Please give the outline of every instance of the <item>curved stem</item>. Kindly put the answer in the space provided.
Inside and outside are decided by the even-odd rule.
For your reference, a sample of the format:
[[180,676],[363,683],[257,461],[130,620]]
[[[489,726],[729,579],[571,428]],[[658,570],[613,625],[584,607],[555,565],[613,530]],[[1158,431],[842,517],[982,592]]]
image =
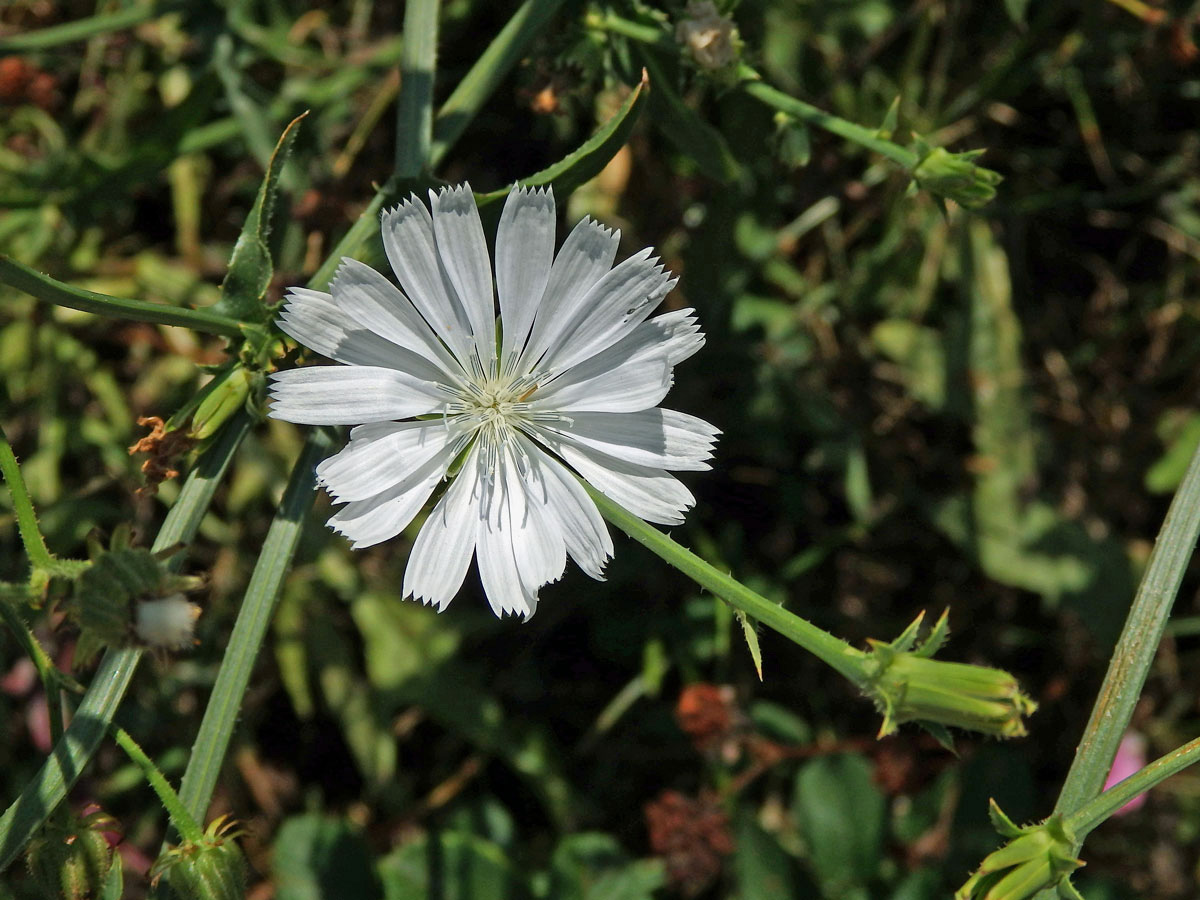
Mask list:
[[645,546],[665,561],[734,607],[766,625],[813,654],[865,691],[869,680],[865,665],[867,654],[853,648],[847,643],[756,593],[678,544],[668,536],[583,482],[584,486],[604,517],[615,526]]
[[0,471],[9,489],[20,535],[31,564],[35,570],[39,569],[50,571],[55,568],[55,561],[48,549],[38,526],[36,512],[14,453],[1,426],[0,429]]
[[57,280],[0,254],[0,281],[46,302],[113,318],[185,327],[201,332],[236,338],[243,336],[242,324],[232,318],[203,309],[191,309],[162,305],[139,300],[113,297],[79,288]]
[[198,844],[202,842],[204,835],[202,828],[188,811],[161,771],[130,735],[123,728],[114,725],[111,730],[116,741],[142,772],[164,807],[183,840],[192,844]]

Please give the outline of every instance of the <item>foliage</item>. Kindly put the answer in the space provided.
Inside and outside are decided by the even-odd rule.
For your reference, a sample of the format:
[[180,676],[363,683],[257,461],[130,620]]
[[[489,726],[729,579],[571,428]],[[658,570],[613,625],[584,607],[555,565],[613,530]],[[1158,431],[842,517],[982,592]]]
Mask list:
[[[1021,823],[1049,817],[1161,521],[1199,441],[1200,183],[1190,108],[1199,89],[1190,6],[846,2],[814,5],[755,0],[717,4],[736,21],[740,59],[709,71],[673,41],[685,3],[456,1],[439,4],[428,167],[393,178],[404,6],[394,0],[199,4],[15,0],[0,13],[0,409],[52,557],[32,590],[9,495],[0,496],[0,571],[8,630],[0,634],[0,793],[6,805],[32,784],[43,804],[97,802],[121,825],[126,896],[143,896],[168,825],[139,772],[105,739],[114,716],[159,762],[194,817],[230,810],[242,824],[252,887],[267,881],[278,897],[647,898],[677,896],[924,899],[949,896],[997,845],[988,798]],[[262,373],[287,361],[269,319],[284,286],[322,281],[343,252],[381,263],[374,214],[408,191],[468,177],[484,202],[516,182],[554,183],[570,220],[589,215],[623,230],[622,256],[652,243],[682,280],[667,303],[697,308],[709,345],[681,371],[672,401],[723,428],[715,469],[687,481],[701,502],[672,538],[763,597],[851,642],[900,633],[921,610],[948,610],[955,637],[939,656],[1010,670],[1041,706],[1023,740],[1002,744],[955,732],[956,757],[912,725],[876,742],[879,722],[852,686],[623,539],[602,586],[569,571],[527,626],[493,619],[472,583],[442,616],[397,597],[411,537],[356,555],[320,525],[330,506],[310,491],[311,465],[342,438],[260,418]],[[21,627],[67,672],[79,632],[61,621],[90,534],[112,535],[125,523],[188,574],[207,577],[194,651],[154,659],[128,647],[78,678],[111,688],[76,707],[72,749],[49,771],[44,710]],[[1196,893],[1197,775],[1184,773],[1157,790],[1148,813],[1112,819],[1089,839],[1074,883],[1085,897],[1165,898]],[[1197,733],[1196,572],[1191,569],[1132,723],[1163,753]],[[162,466],[186,473],[143,492],[138,417],[157,416],[189,439]],[[12,866],[0,896],[39,897],[34,880]],[[94,316],[93,297],[130,298],[125,320]],[[674,820],[652,834],[647,809],[700,811]],[[34,827],[50,810],[23,808],[1,823]]]

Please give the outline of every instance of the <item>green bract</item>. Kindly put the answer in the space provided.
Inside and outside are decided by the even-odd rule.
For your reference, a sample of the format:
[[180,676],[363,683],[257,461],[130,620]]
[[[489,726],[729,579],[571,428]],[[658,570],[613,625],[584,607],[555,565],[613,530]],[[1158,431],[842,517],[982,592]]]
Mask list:
[[998,832],[1010,839],[1008,843],[985,858],[979,868],[955,894],[955,900],[1021,900],[1032,897],[1042,890],[1056,888],[1059,896],[1068,900],[1083,900],[1069,880],[1069,874],[1085,864],[1072,854],[1075,837],[1060,816],[1052,816],[1043,823],[1022,827],[1015,825],[992,799],[990,804],[989,815]]

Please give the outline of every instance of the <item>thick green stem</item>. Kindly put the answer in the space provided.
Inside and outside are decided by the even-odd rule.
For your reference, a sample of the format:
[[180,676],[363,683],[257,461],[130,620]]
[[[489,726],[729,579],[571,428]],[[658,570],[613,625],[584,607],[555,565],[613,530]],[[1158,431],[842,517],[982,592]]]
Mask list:
[[867,654],[853,648],[845,642],[756,593],[678,544],[656,528],[642,520],[590,486],[584,485],[602,514],[608,521],[655,553],[668,563],[737,609],[768,626],[818,657],[856,685],[860,690],[868,691],[869,675],[865,665]]
[[432,140],[432,111],[438,28],[438,0],[409,0],[406,6],[403,28],[403,51],[401,67],[401,90],[397,108],[397,133],[395,173],[400,178],[414,178],[422,173],[429,157]]
[[194,817],[190,815],[177,794],[160,770],[136,742],[123,728],[113,725],[112,730],[114,738],[134,763],[139,767],[166,810],[172,822],[184,840],[192,844],[201,844],[204,836],[203,830]]
[[1110,817],[1136,796],[1145,792],[1169,777],[1200,760],[1200,738],[1197,738],[1156,760],[1095,798],[1066,818],[1065,824],[1072,829],[1080,843],[1094,828]]
[[264,541],[237,618],[180,787],[180,797],[189,814],[198,819],[203,819],[222,766],[254,664],[268,628],[282,584],[295,554],[304,523],[314,499],[314,468],[328,453],[332,445],[331,433],[323,428],[311,432],[304,449],[296,463],[277,514]]
[[186,327],[196,331],[236,338],[243,337],[243,326],[237,320],[206,310],[166,306],[139,300],[113,297],[75,287],[47,276],[0,253],[0,281],[46,302],[113,318]]
[[1169,509],[1114,653],[1094,707],[1054,810],[1065,817],[1073,816],[1099,794],[1129,722],[1163,635],[1169,614],[1200,533],[1200,451],[1198,447]]

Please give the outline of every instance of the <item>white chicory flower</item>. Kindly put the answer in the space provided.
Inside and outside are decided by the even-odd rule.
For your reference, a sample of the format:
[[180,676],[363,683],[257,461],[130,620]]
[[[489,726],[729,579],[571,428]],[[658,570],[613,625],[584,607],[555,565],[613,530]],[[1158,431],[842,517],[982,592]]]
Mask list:
[[513,189],[503,209],[496,239],[495,294],[489,254],[473,193],[466,184],[430,194],[432,212],[415,196],[381,216],[383,246],[402,289],[364,263],[345,257],[327,292],[292,287],[278,324],[291,337],[342,365],[302,367],[273,374],[271,416],[300,424],[354,425],[346,448],[317,466],[318,480],[342,507],[328,522],[357,548],[379,544],[404,530],[443,482],[450,481],[418,533],[404,576],[403,593],[443,610],[460,588],[474,555],[486,595],[495,613],[534,614],[540,587],[562,577],[568,554],[586,574],[600,581],[613,548],[605,523],[577,476],[648,522],[678,525],[695,498],[668,470],[706,470],[718,430],[694,416],[657,407],[671,388],[673,367],[704,344],[691,308],[647,318],[676,282],[647,248],[613,268],[620,233],[584,218],[555,255],[556,210],[551,190]]

